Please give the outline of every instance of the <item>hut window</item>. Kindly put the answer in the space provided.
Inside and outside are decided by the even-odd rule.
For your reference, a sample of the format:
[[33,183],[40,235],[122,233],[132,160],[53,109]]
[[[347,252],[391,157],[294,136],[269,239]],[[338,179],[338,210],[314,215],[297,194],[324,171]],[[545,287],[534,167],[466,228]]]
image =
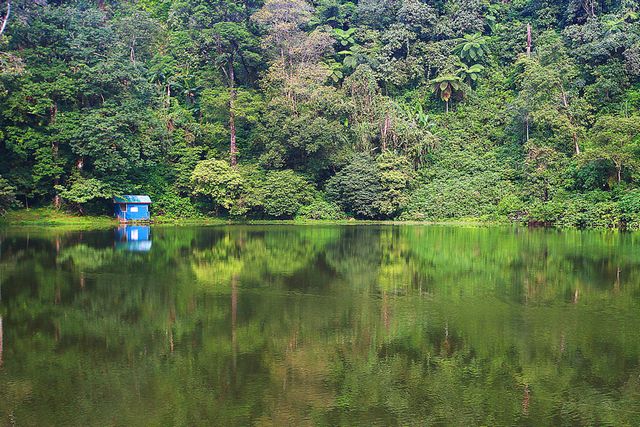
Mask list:
[[130,208],[130,212],[138,212],[138,208],[137,206],[133,206]]
[[126,212],[127,210],[127,205],[125,204],[120,204],[120,209],[122,212]]

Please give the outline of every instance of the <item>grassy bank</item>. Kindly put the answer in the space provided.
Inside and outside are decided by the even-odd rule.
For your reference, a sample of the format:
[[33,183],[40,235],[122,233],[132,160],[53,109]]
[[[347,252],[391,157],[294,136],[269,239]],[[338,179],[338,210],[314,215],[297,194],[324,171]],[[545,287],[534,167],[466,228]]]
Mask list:
[[81,216],[50,208],[38,208],[36,209],[26,209],[10,211],[0,218],[0,226],[64,226],[80,228],[89,228],[108,227],[112,226],[116,223],[114,218],[106,216]]
[[[426,225],[430,224],[479,226],[494,225],[500,225],[500,223],[474,218],[468,218],[459,220],[441,221],[379,221],[347,219],[343,220],[310,220],[306,219],[286,220],[234,220],[226,218],[205,217],[201,218],[174,218],[159,216],[153,217],[153,223],[157,225],[208,225],[231,224],[280,224],[303,225],[342,225],[407,224]],[[83,216],[50,208],[38,208],[36,209],[26,209],[10,211],[4,216],[0,218],[0,226],[24,226],[47,227],[92,228],[114,227],[118,223],[112,216]]]

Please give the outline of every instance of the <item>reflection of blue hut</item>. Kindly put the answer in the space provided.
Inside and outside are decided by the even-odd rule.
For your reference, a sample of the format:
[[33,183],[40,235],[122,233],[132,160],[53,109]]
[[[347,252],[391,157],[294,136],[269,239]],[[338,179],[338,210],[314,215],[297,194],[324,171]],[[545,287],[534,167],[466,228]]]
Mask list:
[[123,195],[123,196],[114,196],[115,213],[120,222],[150,221],[150,216],[149,205],[151,204],[151,200],[149,196],[143,195]]
[[152,242],[150,238],[150,226],[139,226],[125,225],[119,227],[116,231],[116,240],[115,244],[116,248],[130,251],[143,252],[149,251],[151,248]]

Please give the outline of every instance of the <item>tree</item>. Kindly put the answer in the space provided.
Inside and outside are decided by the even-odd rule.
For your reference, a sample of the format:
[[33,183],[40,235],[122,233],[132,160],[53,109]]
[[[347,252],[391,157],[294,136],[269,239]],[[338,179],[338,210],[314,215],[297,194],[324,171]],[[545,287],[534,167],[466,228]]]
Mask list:
[[381,192],[378,204],[378,208],[381,214],[387,217],[393,218],[401,213],[408,201],[410,189],[412,188],[414,178],[413,173],[413,169],[408,159],[391,151],[387,151],[376,158],[376,162],[380,176]]
[[225,209],[230,210],[239,200],[244,188],[244,182],[240,173],[236,168],[232,167],[226,162],[212,159],[199,162],[193,171],[191,177],[191,182],[194,194],[207,196],[212,200],[214,208],[221,207]]
[[66,187],[60,185],[56,186],[60,196],[64,201],[72,203],[80,213],[84,213],[84,205],[89,202],[99,199],[109,199],[114,195],[114,191],[106,184],[94,178],[84,178],[76,174]]
[[619,184],[622,180],[622,174],[623,168],[628,168],[633,169],[640,165],[640,116],[634,115],[627,117],[622,117],[609,115],[605,115],[598,118],[594,126],[591,131],[591,145],[585,155],[585,159],[594,160],[606,160],[612,162],[616,171],[616,179]]
[[309,22],[312,16],[313,8],[304,0],[267,0],[264,4],[262,8],[253,14],[252,19],[256,22],[267,27],[268,31],[268,35],[265,40],[265,45],[276,49],[279,54],[281,61],[285,64],[291,61],[294,52],[294,48],[305,34],[300,30],[305,24]]
[[525,142],[534,135],[538,140],[545,139],[551,141],[557,150],[580,154],[580,140],[584,133],[584,122],[589,113],[590,107],[579,96],[578,89],[572,83],[572,79],[577,78],[578,72],[576,66],[556,33],[549,32],[540,37],[538,50],[533,57],[521,55],[515,63],[522,70],[516,78],[516,84],[518,95],[513,104],[524,125],[525,131]]
[[235,167],[237,163],[237,145],[236,140],[235,105],[237,92],[236,85],[236,73],[235,69],[237,61],[241,63],[246,67],[253,62],[256,57],[255,50],[257,46],[256,38],[247,30],[245,23],[227,22],[221,22],[214,25],[212,29],[204,31],[204,38],[215,47],[216,54],[214,58],[214,62],[223,75],[227,83],[229,91],[229,121],[228,119],[230,138],[230,162],[231,166]]
[[456,95],[462,96],[464,94],[463,87],[463,83],[461,77],[450,73],[448,74],[444,74],[430,81],[430,85],[432,92],[444,102],[445,102],[445,111],[449,113],[449,102],[452,97]]
[[341,47],[346,48],[354,44],[355,44],[355,40],[353,36],[356,30],[355,28],[350,28],[346,30],[339,28],[334,28],[333,33],[336,41]]

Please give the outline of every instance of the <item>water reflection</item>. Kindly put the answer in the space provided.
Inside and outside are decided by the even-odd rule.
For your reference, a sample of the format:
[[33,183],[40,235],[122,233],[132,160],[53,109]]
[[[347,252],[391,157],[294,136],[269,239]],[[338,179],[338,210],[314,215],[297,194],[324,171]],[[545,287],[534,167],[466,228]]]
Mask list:
[[[113,231],[77,232],[42,232],[0,231],[0,273],[3,365],[0,369],[0,424],[39,425],[640,425],[640,316],[640,265],[638,235],[439,227],[359,227],[236,226],[193,228],[153,228],[154,250],[138,257],[113,248]],[[131,235],[119,230],[119,235],[129,243]]]
[[115,249],[137,252],[146,252],[151,249],[152,243],[150,236],[151,234],[151,230],[150,226],[134,225],[121,225],[116,230]]

